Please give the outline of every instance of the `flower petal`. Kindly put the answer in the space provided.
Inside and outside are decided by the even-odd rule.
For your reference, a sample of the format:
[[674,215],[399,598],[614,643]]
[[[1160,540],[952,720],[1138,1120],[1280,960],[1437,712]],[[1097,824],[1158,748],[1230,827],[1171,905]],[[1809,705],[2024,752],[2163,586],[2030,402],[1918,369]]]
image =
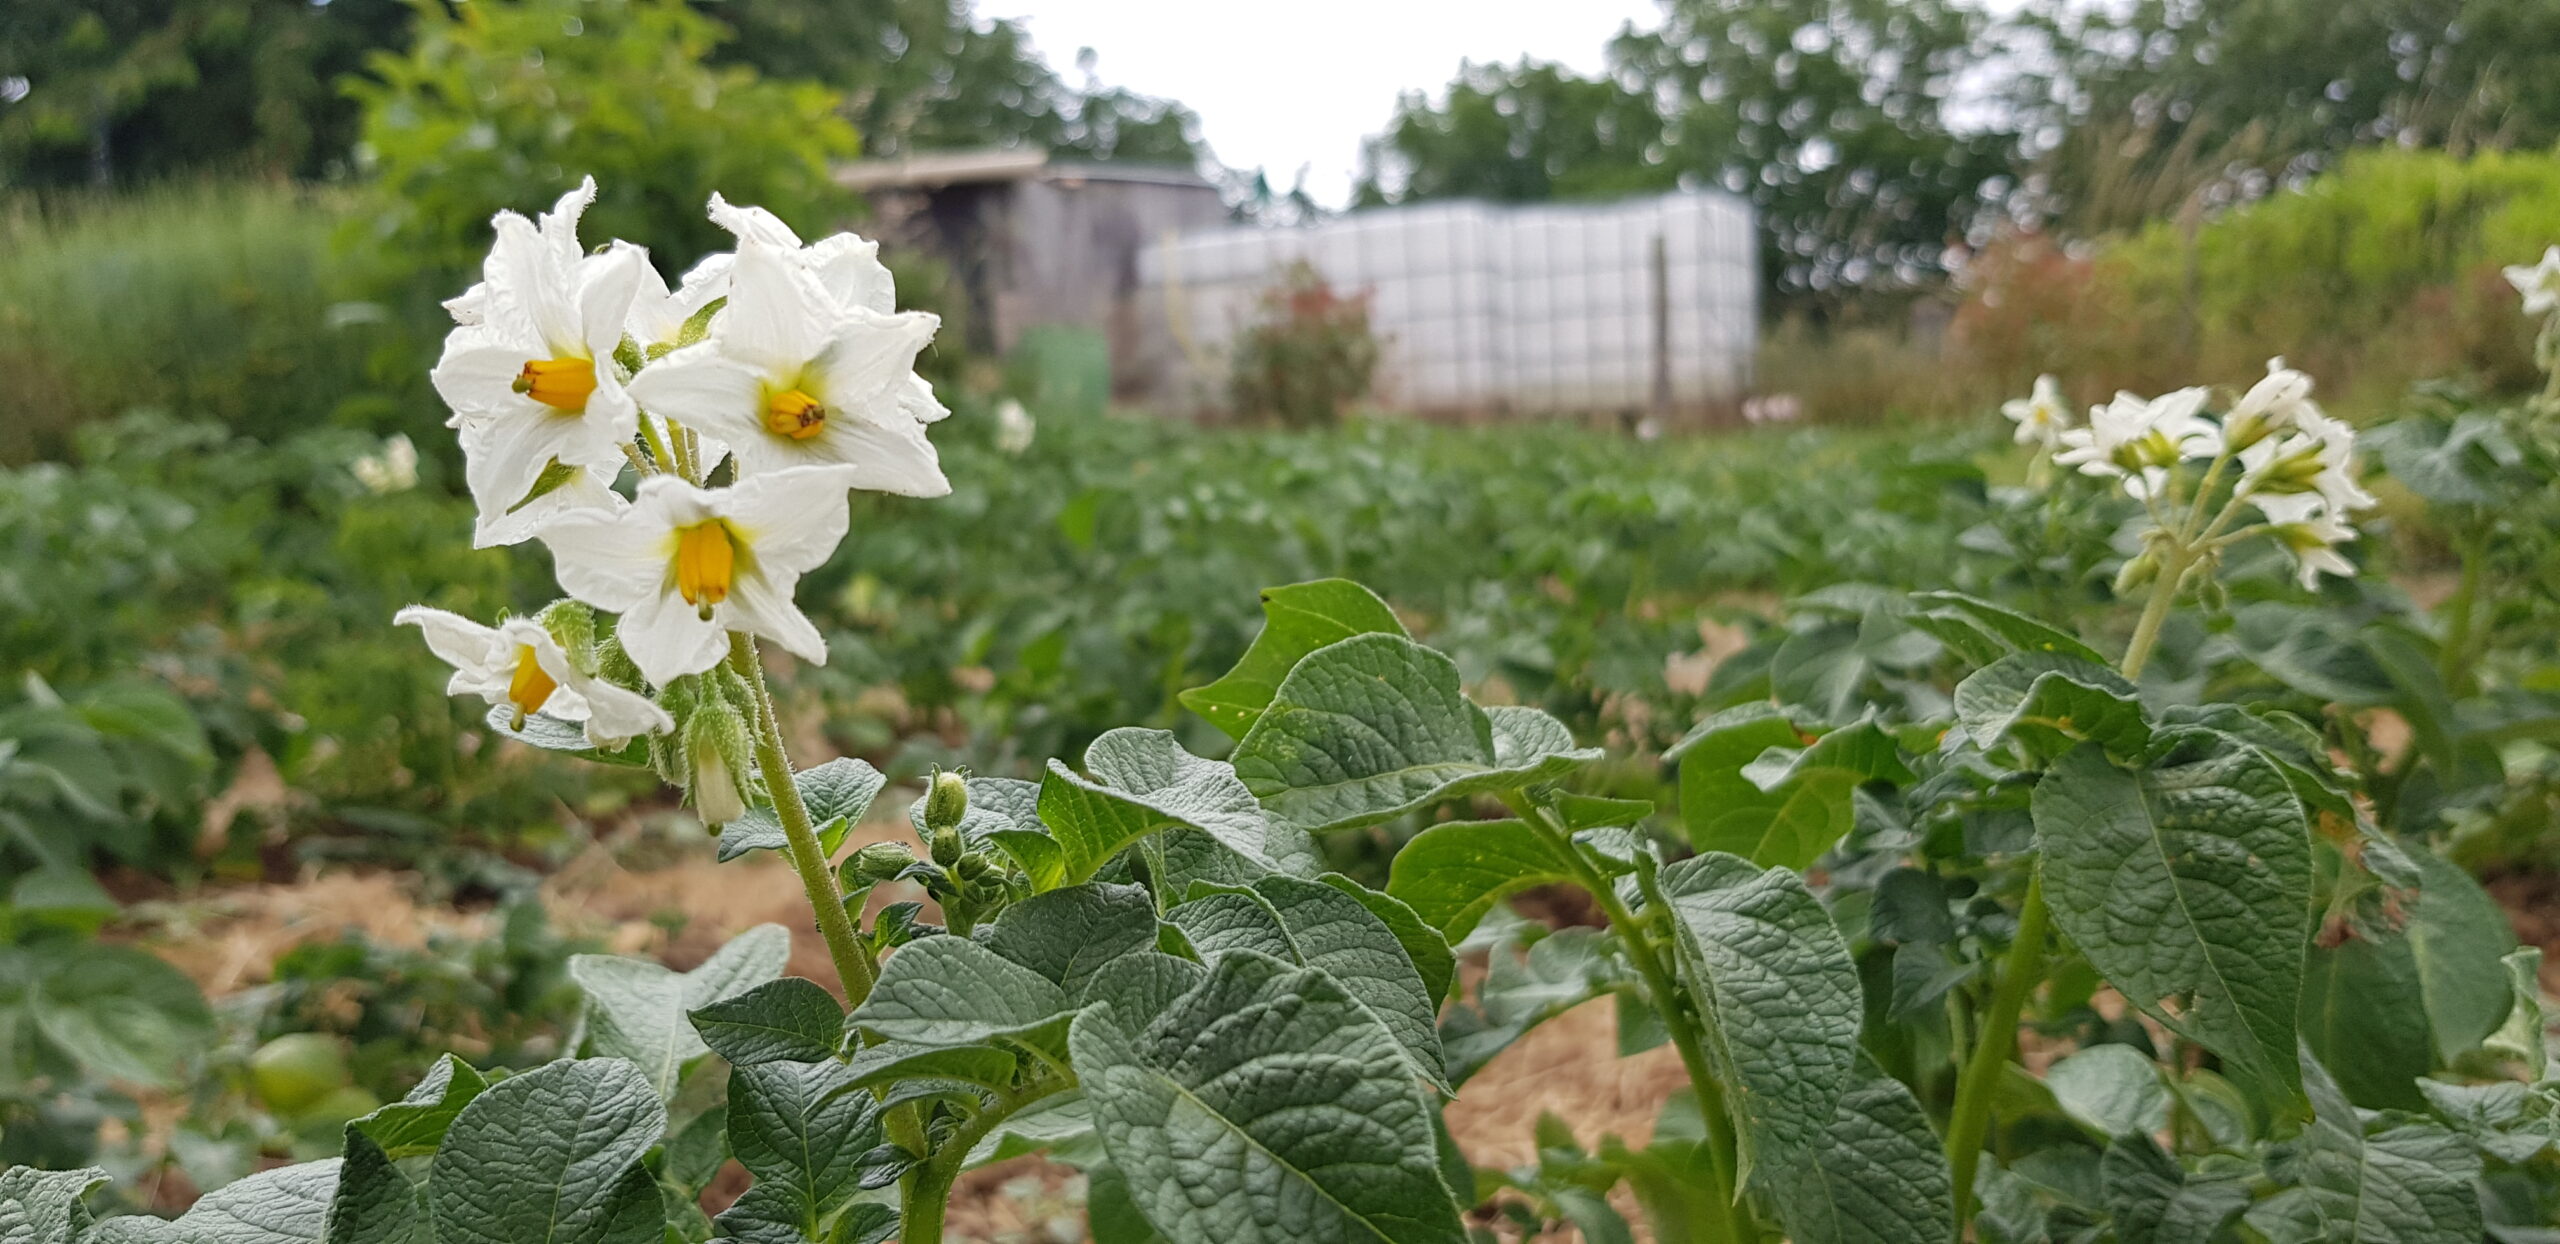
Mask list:
[[582,511],[565,515],[543,526],[537,533],[553,555],[556,579],[570,596],[609,612],[633,610],[660,596],[670,594],[671,536],[664,516],[648,508],[637,506],[620,512]]
[[644,248],[617,240],[605,253],[577,261],[574,271],[581,340],[589,357],[601,363],[611,357],[624,336],[629,312],[640,288],[641,270],[650,268]]
[[840,428],[831,430],[831,444],[855,470],[851,487],[912,497],[929,498],[948,495],[952,487],[938,464],[938,453],[929,440],[922,424],[905,421],[882,424],[848,421]]
[[722,355],[717,344],[706,342],[676,350],[643,368],[631,381],[627,391],[646,410],[710,436],[733,441],[766,434],[758,408],[763,393],[763,380],[754,369]]
[[851,311],[835,322],[809,368],[816,375],[818,396],[834,410],[852,414],[867,421],[880,422],[903,418],[898,405],[919,353],[929,343],[939,324],[938,318],[923,312],[882,315],[867,311]]
[[824,664],[827,658],[826,645],[813,623],[796,607],[791,595],[799,574],[776,575],[770,561],[736,578],[728,598],[717,608],[726,625],[768,638],[796,656],[815,664]]
[[653,592],[647,599],[623,608],[616,634],[640,672],[654,685],[663,686],[676,678],[710,669],[726,656],[729,644],[719,620],[703,620],[696,609],[671,590]]
[[714,338],[725,356],[741,361],[778,382],[793,383],[824,345],[823,324],[830,310],[811,277],[800,269],[789,252],[747,241],[742,244],[730,274],[731,291]]
[[731,204],[715,190],[708,201],[708,215],[714,223],[736,236],[742,243],[753,242],[790,251],[798,251],[802,245],[801,238],[776,215],[764,208]]
[[837,233],[808,246],[802,256],[822,286],[840,307],[890,314],[895,310],[895,280],[889,269],[878,260],[879,243],[850,233]]
[[845,494],[860,474],[860,468],[848,466],[802,466],[752,474],[721,496],[721,510],[747,539],[760,569],[794,578],[825,563],[842,540],[850,523]]
[[399,610],[393,617],[394,624],[418,626],[430,652],[476,683],[488,681],[494,674],[502,683],[508,674],[499,672],[501,650],[504,646],[500,631],[452,612],[415,604]]

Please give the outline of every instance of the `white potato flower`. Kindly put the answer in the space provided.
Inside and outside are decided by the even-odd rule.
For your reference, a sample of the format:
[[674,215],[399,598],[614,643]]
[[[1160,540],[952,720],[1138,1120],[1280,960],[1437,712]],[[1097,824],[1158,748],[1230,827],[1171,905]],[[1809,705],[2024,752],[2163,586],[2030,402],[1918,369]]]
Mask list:
[[863,472],[855,466],[809,466],[752,473],[730,489],[706,490],[665,474],[642,479],[636,501],[622,512],[580,511],[561,516],[543,527],[539,535],[553,552],[557,578],[573,598],[623,615],[616,635],[642,674],[655,684],[710,669],[727,655],[730,630],[765,636],[806,661],[825,662],[825,641],[791,598],[799,577],[825,562],[848,529],[849,513],[844,496]]
[[449,611],[412,605],[394,615],[394,624],[419,626],[432,652],[457,670],[446,687],[449,695],[477,695],[491,704],[511,707],[519,729],[525,716],[539,711],[557,719],[583,723],[589,743],[601,749],[617,749],[633,738],[674,729],[672,717],[647,697],[579,670],[555,638],[537,622],[519,616],[491,628]]
[[[481,547],[524,539],[525,523],[508,520],[525,507],[548,472],[581,467],[610,481],[637,429],[637,411],[611,359],[647,258],[639,248],[618,242],[595,257],[576,255],[576,218],[595,193],[589,178],[536,225],[515,212],[500,212],[492,222],[498,237],[484,266],[485,281],[456,311],[468,321],[452,331],[431,379],[454,412],[451,424],[464,432],[467,483],[481,514],[474,543]],[[565,499],[591,496],[582,489]]]
[[2268,360],[2266,376],[2251,387],[2222,421],[2228,443],[2236,449],[2244,450],[2268,437],[2294,426],[2298,417],[2305,413],[2319,415],[2319,408],[2309,399],[2314,383],[2309,375],[2286,367],[2282,357]]
[[2034,383],[2030,396],[2005,402],[2002,407],[2002,414],[2016,424],[2015,443],[2022,445],[2037,445],[2048,450],[2056,448],[2070,421],[2070,410],[2053,375],[2040,375]]
[[2220,428],[2200,415],[2207,396],[2206,389],[2191,386],[2150,400],[2122,391],[2107,405],[2092,408],[2086,426],[2060,430],[2056,439],[2061,448],[2054,461],[2077,468],[2085,474],[2122,479],[2129,493],[2141,498],[2159,487],[2167,468],[2186,457],[2213,456],[2220,450]]
[[2504,276],[2523,298],[2523,311],[2530,316],[2548,315],[2560,310],[2560,246],[2549,247],[2538,263],[2531,265],[2510,266],[2504,269]]
[[2295,414],[2292,434],[2263,440],[2241,451],[2239,457],[2246,471],[2239,486],[2241,493],[2253,496],[2309,493],[2319,496],[2330,513],[2341,516],[2376,505],[2376,499],[2357,482],[2354,455],[2355,434],[2352,426],[2308,408]]
[[359,457],[350,464],[350,471],[368,491],[378,495],[407,491],[417,485],[418,456],[415,446],[405,434],[395,433],[384,441],[380,452]]
[[715,320],[708,340],[670,352],[635,376],[631,393],[646,408],[727,445],[746,475],[804,465],[843,465],[853,468],[853,487],[924,497],[947,495],[949,486],[921,421],[901,400],[911,388],[914,361],[939,324],[935,316],[914,312],[889,314],[838,304],[792,254],[762,241],[746,240],[731,267],[729,300]]
[[[742,246],[751,242],[775,247],[787,253],[818,282],[820,290],[837,305],[887,315],[897,312],[894,276],[878,258],[879,243],[844,231],[805,245],[788,225],[765,208],[730,204],[715,191],[708,204],[711,220],[739,238]],[[899,406],[920,423],[936,422],[950,414],[923,378],[911,375],[898,396]],[[727,264],[731,257],[716,255],[704,260],[704,267]]]
[[2356,529],[2330,510],[2326,501],[2316,493],[2255,496],[2251,501],[2268,517],[2270,533],[2296,557],[2301,587],[2315,589],[2321,573],[2352,578],[2357,568],[2338,551],[2338,545],[2357,538]]
[[1036,420],[1018,400],[1007,398],[998,405],[995,412],[997,426],[996,445],[1002,453],[1017,456],[1027,451],[1033,444],[1036,436]]

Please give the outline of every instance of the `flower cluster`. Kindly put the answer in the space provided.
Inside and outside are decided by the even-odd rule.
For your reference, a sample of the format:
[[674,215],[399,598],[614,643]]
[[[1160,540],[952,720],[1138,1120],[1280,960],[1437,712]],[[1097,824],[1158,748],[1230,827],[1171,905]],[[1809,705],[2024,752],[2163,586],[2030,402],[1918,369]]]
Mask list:
[[[2040,377],[2032,397],[2006,403],[2004,413],[2018,425],[2017,440],[2086,475],[2110,479],[2148,507],[2154,519],[2145,553],[2127,566],[2127,586],[2157,572],[2165,555],[2182,572],[2211,564],[2229,544],[2263,532],[2294,554],[2305,588],[2315,586],[2319,574],[2352,575],[2355,567],[2337,549],[2356,537],[2351,515],[2376,503],[2358,482],[2353,427],[2326,415],[2311,398],[2313,380],[2278,359],[2269,361],[2267,374],[2216,418],[2208,416],[2212,391],[2196,386],[2149,399],[2126,392],[2089,411],[2087,423],[2073,426],[2052,377]],[[2252,508],[2263,521],[2232,528]],[[2221,490],[2236,465],[2227,496]]]
[[[826,644],[792,599],[798,578],[825,562],[847,531],[846,491],[861,488],[929,498],[950,491],[925,427],[948,413],[913,367],[939,324],[931,314],[895,310],[893,282],[873,242],[842,233],[808,244],[771,213],[710,198],[709,216],[738,239],[734,251],[703,258],[671,289],[640,247],[618,240],[590,251],[578,239],[579,218],[597,195],[591,177],[535,220],[501,211],[481,282],[446,304],[456,323],[432,376],[463,447],[480,548],[538,539],[550,548],[566,600],[533,619],[507,619],[492,627],[424,606],[403,610],[395,620],[422,627],[432,651],[457,669],[450,691],[483,696],[518,730],[529,713],[582,724],[588,744],[611,751],[647,735],[662,771],[692,788],[707,820],[738,814],[737,784],[751,770],[743,725],[760,711],[731,655],[746,649],[734,636],[761,636],[806,661],[824,662]],[[601,628],[596,610],[619,616]]]

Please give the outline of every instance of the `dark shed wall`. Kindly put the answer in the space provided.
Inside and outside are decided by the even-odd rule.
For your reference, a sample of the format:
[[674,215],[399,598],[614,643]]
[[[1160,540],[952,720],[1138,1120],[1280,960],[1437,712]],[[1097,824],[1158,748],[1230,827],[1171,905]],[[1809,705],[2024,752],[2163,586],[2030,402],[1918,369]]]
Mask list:
[[1111,346],[1115,389],[1125,392],[1142,385],[1163,365],[1160,356],[1172,348],[1161,325],[1140,324],[1134,303],[1138,287],[1137,253],[1146,246],[1188,231],[1225,224],[1227,212],[1216,191],[1209,186],[1091,179],[1063,175],[1006,186],[998,256],[986,286],[993,318],[992,346],[1009,351],[1032,325],[1071,325],[1103,332]]

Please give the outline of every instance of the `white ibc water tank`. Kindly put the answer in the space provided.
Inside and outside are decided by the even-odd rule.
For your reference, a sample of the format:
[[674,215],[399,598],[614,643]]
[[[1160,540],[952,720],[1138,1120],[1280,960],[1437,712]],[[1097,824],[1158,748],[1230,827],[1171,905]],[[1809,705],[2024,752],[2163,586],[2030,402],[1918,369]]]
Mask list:
[[1371,398],[1387,408],[1452,414],[1616,412],[1649,409],[1660,376],[1675,408],[1700,411],[1737,401],[1748,385],[1757,329],[1757,245],[1749,206],[1724,194],[1685,192],[1599,205],[1559,204],[1507,207],[1468,201],[1368,210],[1293,229],[1230,227],[1189,234],[1148,247],[1139,258],[1145,308],[1184,343],[1190,372],[1159,391],[1203,395],[1219,391],[1227,343],[1257,315],[1259,297],[1292,262],[1309,262],[1340,293],[1367,296],[1382,357]]

